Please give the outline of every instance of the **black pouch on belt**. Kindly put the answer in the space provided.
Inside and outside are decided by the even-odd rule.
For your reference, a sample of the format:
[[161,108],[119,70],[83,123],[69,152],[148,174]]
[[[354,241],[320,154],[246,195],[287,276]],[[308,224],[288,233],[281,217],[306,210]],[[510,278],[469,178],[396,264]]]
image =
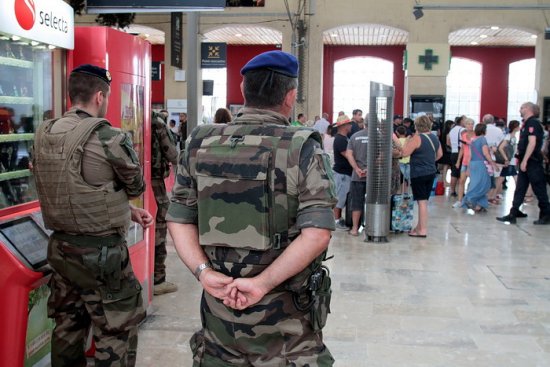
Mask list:
[[100,257],[100,269],[102,273],[102,278],[104,279],[107,286],[110,290],[117,291],[121,289],[122,263],[122,246],[115,246],[113,247],[102,247]]
[[330,312],[331,290],[331,279],[329,275],[329,270],[324,266],[322,266],[311,275],[309,287],[312,295],[312,299],[313,303],[310,309],[310,315],[312,327],[315,332],[320,331],[326,324]]

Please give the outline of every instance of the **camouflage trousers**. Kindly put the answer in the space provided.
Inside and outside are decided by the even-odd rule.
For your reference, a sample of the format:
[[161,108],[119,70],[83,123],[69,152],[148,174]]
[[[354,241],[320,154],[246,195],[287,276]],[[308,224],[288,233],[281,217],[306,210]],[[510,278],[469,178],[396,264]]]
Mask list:
[[267,295],[256,305],[243,311],[235,311],[224,306],[222,302],[203,291],[201,302],[201,317],[203,329],[193,335],[190,342],[193,353],[193,366],[218,367],[242,366],[283,367],[292,366],[327,367],[333,365],[334,360],[322,340],[322,332],[313,332],[308,312],[299,311],[295,306],[290,292],[278,292]]
[[55,319],[56,324],[52,337],[52,350],[51,355],[52,367],[86,367],[85,350],[87,338],[91,327],[95,344],[95,367],[135,367],[137,347],[137,326],[145,317],[141,292],[141,287],[132,270],[127,247],[124,242],[113,247],[91,248],[84,248],[50,237],[48,252],[48,261],[54,271],[50,281],[51,294],[48,303],[48,316]]
[[170,202],[167,195],[165,184],[163,179],[152,179],[151,184],[157,206],[157,211],[155,221],[155,249],[154,272],[154,284],[160,284],[166,280],[166,270],[165,261],[167,256],[166,245],[167,227],[166,220],[166,216]]

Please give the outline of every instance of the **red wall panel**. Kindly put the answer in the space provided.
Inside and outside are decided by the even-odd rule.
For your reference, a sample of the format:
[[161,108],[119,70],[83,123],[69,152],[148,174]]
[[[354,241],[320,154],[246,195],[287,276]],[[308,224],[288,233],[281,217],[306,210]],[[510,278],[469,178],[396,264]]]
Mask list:
[[509,64],[521,60],[535,57],[535,51],[534,47],[493,47],[489,48],[471,47],[451,47],[451,53],[452,57],[459,57],[473,60],[482,63],[482,76],[481,97],[480,116],[489,113],[501,117],[507,117],[508,89],[508,82]]
[[252,58],[257,55],[266,51],[277,50],[276,45],[227,45],[227,104],[244,104],[244,100],[240,89],[240,85],[242,81],[242,77],[240,73],[241,68]]
[[[535,57],[535,49],[531,47],[493,47],[489,48],[471,47],[451,47],[451,53],[453,57],[461,57],[470,59],[482,63],[482,78],[481,105],[480,109],[481,115],[489,113],[499,116],[506,116],[507,112],[508,84],[508,69],[510,63],[521,60]],[[402,59],[405,46],[372,46],[324,46],[323,84],[323,112],[328,112],[332,117],[334,62],[345,58],[365,56],[379,57],[394,62],[394,69],[395,100],[394,107],[395,113],[401,114],[403,110],[404,86],[404,72],[402,68]]]
[[161,62],[161,80],[156,81],[152,81],[151,85],[152,93],[152,104],[164,104],[165,74],[165,63],[164,65],[165,57],[165,45],[152,45],[152,62]]

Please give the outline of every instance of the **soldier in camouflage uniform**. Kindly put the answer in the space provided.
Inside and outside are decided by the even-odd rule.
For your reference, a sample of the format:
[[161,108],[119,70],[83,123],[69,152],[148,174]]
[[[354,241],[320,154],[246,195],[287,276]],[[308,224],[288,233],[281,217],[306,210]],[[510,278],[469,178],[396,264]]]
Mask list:
[[170,175],[170,163],[177,166],[177,158],[178,152],[176,148],[176,143],[164,120],[163,111],[158,114],[154,113],[152,120],[152,159],[151,174],[152,178],[151,183],[157,206],[157,210],[155,223],[155,253],[154,276],[154,294],[159,295],[177,291],[177,285],[166,281],[166,270],[165,261],[167,256],[166,243],[167,228],[165,219],[169,204],[169,200],[167,194],[164,179]]
[[113,128],[104,118],[108,104],[111,77],[107,70],[91,65],[82,65],[73,70],[69,79],[68,91],[73,107],[61,118],[47,121],[40,125],[35,136],[33,169],[45,226],[53,231],[48,244],[48,261],[53,270],[50,283],[51,293],[48,303],[48,314],[57,322],[52,337],[51,361],[53,367],[86,367],[85,347],[90,327],[92,328],[96,348],[95,366],[135,366],[138,324],[145,316],[140,285],[133,272],[125,239],[130,219],[146,227],[151,226],[153,218],[147,211],[129,206],[129,199],[140,196],[145,189],[141,168],[129,137],[119,129]]
[[179,255],[204,288],[201,303],[202,329],[191,338],[195,366],[332,366],[334,361],[323,342],[321,330],[326,322],[330,300],[330,279],[327,269],[322,265],[335,223],[332,210],[336,200],[329,161],[321,146],[321,135],[312,129],[288,126],[288,119],[296,99],[298,64],[295,56],[279,51],[272,51],[258,55],[249,61],[241,71],[244,78],[242,88],[246,106],[230,125],[204,125],[194,129],[179,162],[177,177],[167,217],[168,226]]

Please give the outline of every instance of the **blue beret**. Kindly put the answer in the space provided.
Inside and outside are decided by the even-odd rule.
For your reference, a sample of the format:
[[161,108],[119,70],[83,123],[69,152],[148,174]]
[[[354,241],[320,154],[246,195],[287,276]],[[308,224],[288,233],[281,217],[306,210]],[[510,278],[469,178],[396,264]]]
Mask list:
[[258,55],[251,59],[241,70],[241,75],[245,75],[248,71],[262,69],[270,70],[279,74],[294,78],[298,78],[298,61],[295,56],[285,52],[279,51],[269,51]]
[[94,65],[88,64],[83,64],[73,69],[71,73],[78,73],[85,74],[97,77],[105,82],[109,85],[110,85],[112,79],[110,74],[109,71],[103,68]]

